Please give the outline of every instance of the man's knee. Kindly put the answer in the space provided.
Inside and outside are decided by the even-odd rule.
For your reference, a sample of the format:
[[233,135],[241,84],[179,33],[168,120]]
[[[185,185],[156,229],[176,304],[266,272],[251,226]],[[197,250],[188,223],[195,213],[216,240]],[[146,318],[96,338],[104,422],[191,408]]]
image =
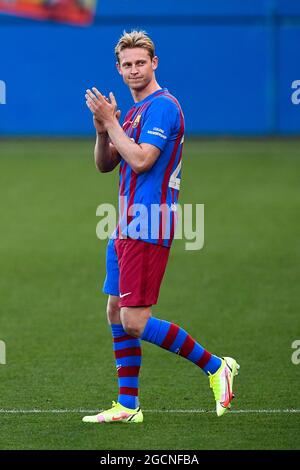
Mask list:
[[130,307],[122,307],[121,310],[121,316],[120,314],[122,324],[124,329],[128,335],[138,338],[142,335],[146,324],[151,314],[150,308]]
[[119,300],[119,297],[115,296],[109,296],[109,298],[107,304],[107,314],[108,322],[111,324],[116,324],[120,323],[120,309],[118,304]]
[[122,324],[125,331],[128,335],[133,337],[138,338],[140,337],[142,332],[141,331],[138,325],[131,319],[126,319],[128,318],[124,319],[123,318]]

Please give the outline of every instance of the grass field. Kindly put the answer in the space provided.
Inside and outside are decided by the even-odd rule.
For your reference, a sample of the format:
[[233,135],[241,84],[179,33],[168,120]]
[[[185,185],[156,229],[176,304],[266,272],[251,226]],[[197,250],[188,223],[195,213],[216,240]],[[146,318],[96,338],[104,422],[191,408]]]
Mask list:
[[[185,145],[181,203],[205,203],[205,245],[202,251],[184,251],[184,241],[175,241],[158,305],[154,309],[154,315],[178,323],[212,352],[236,357],[242,366],[236,381],[236,398],[232,412],[219,419],[214,413],[214,400],[205,375],[191,363],[150,344],[143,344],[143,365],[141,373],[141,401],[144,411],[144,424],[136,426],[112,425],[108,426],[86,425],[81,422],[84,411],[108,408],[116,395],[116,379],[110,335],[105,316],[106,299],[99,289],[105,273],[105,242],[96,238],[96,207],[103,202],[117,202],[117,173],[101,175],[95,171],[92,159],[93,141],[0,141],[0,187],[1,209],[0,260],[0,339],[5,341],[7,349],[7,365],[0,365],[0,449],[300,449],[300,366],[292,363],[292,342],[300,337],[300,300],[299,291],[300,269],[300,203],[299,186],[300,164],[299,141],[260,141],[192,140]],[[35,408],[43,413],[28,413]],[[58,414],[52,410],[70,410]]]

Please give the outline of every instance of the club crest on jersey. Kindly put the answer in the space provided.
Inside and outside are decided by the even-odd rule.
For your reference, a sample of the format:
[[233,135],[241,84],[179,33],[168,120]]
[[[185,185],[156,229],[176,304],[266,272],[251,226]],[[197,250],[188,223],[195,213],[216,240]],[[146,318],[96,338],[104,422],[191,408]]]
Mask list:
[[132,125],[132,128],[136,128],[139,124],[141,119],[141,114],[139,114],[135,119]]

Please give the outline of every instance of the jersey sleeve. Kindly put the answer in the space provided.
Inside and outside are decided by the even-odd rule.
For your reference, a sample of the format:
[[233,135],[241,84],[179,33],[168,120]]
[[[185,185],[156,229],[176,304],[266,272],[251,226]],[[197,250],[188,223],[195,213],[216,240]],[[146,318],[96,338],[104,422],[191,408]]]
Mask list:
[[146,111],[138,143],[146,143],[151,144],[157,147],[162,151],[163,151],[168,140],[169,140],[173,137],[174,131],[180,125],[179,111],[175,103],[163,98],[157,98],[151,103]]

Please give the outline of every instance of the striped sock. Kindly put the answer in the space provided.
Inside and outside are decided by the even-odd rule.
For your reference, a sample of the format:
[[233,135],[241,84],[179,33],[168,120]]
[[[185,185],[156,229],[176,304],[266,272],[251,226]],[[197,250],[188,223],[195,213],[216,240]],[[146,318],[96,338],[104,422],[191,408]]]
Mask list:
[[131,336],[127,335],[121,324],[112,324],[111,326],[113,339],[113,345],[116,362],[116,366],[118,375],[118,381],[119,389],[118,402],[124,406],[131,409],[136,409],[139,405],[138,393],[139,381],[138,377],[141,364],[141,344],[140,340]]
[[150,317],[142,334],[141,339],[150,342],[179,355],[194,363],[199,367],[207,374],[213,374],[218,370],[221,364],[221,359],[218,357],[213,355],[206,350],[198,343],[184,330],[177,325],[169,322],[152,317]]

